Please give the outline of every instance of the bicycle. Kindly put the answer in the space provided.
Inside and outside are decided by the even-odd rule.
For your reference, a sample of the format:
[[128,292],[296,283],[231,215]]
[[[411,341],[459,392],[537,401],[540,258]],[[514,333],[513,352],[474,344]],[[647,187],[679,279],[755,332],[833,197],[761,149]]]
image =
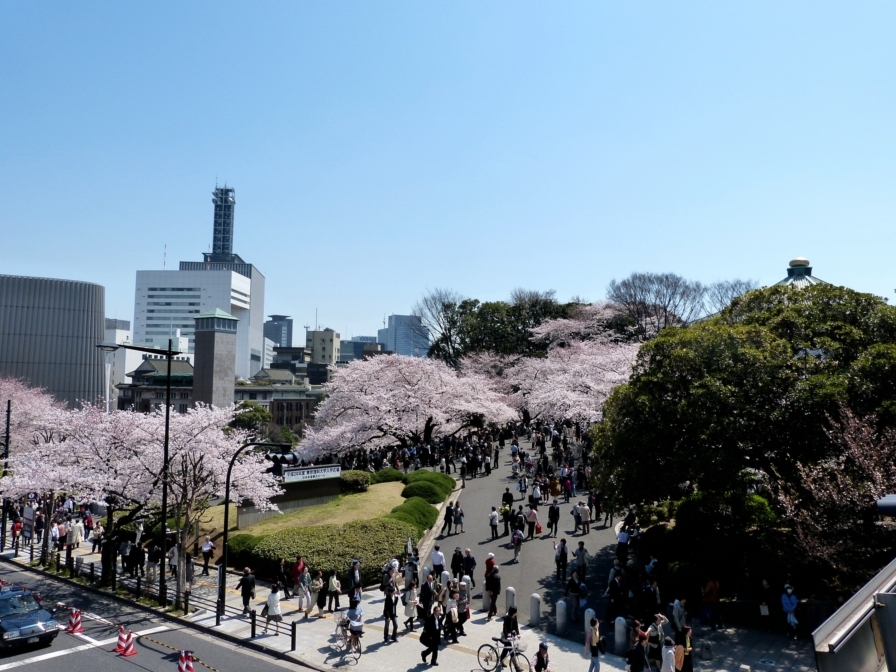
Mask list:
[[[530,668],[530,664],[528,659],[523,653],[527,648],[525,643],[521,641],[519,637],[511,637],[509,641],[509,653],[508,655],[512,672],[529,672]],[[495,645],[487,644],[483,644],[478,650],[477,655],[478,661],[482,670],[486,672],[490,672],[496,668],[500,661],[500,653]],[[492,641],[497,642],[501,644],[501,652],[505,647],[505,642],[499,637],[492,637]]]
[[351,655],[357,663],[363,650],[362,649],[360,639],[360,633],[352,633],[349,629],[349,622],[347,618],[337,622],[334,633],[335,638],[331,644],[331,646],[335,652],[345,655]]

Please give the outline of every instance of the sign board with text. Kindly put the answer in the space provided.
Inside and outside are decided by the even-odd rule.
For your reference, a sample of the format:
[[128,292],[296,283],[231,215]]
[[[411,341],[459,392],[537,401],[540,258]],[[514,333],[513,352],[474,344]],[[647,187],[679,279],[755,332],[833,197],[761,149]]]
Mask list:
[[290,468],[284,469],[283,478],[285,483],[310,481],[337,478],[341,476],[341,465],[324,465],[320,466],[297,468]]

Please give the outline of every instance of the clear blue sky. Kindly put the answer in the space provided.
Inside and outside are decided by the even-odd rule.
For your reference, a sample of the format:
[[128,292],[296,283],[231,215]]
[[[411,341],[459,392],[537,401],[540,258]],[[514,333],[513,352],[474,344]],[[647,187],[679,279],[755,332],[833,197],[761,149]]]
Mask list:
[[896,187],[896,4],[890,2],[333,2],[327,3],[1,2],[0,10],[0,273],[72,278],[104,284],[108,315],[132,320],[135,270],[161,268],[166,243],[170,268],[180,260],[199,260],[211,241],[214,180],[237,188],[235,250],[267,274],[266,312],[292,314],[298,326],[319,320],[348,336],[375,333],[384,313],[405,313],[427,288],[448,287],[482,299],[505,298],[513,287],[556,290],[559,297],[601,298],[609,281],[639,270],[673,271],[701,281],[747,276],[767,285],[782,278],[789,258],[807,255],[820,278],[893,298]]

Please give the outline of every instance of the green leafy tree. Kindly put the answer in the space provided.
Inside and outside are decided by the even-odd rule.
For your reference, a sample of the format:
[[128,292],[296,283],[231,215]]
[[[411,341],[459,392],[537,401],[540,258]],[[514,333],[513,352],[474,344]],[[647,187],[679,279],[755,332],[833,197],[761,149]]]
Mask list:
[[257,436],[266,436],[272,421],[272,415],[268,410],[256,402],[250,401],[242,401],[237,408],[237,414],[231,424],[235,428],[247,430]]
[[763,482],[794,482],[800,478],[799,465],[812,465],[837,453],[837,445],[828,434],[828,416],[836,416],[840,403],[878,415],[881,423],[892,422],[896,391],[886,373],[896,372],[896,310],[878,297],[826,284],[807,288],[777,287],[754,291],[735,299],[720,315],[688,327],[668,327],[641,348],[631,382],[616,389],[604,407],[604,422],[594,430],[594,440],[603,465],[599,479],[624,504],[676,498],[697,490],[709,493],[743,492],[757,475]]

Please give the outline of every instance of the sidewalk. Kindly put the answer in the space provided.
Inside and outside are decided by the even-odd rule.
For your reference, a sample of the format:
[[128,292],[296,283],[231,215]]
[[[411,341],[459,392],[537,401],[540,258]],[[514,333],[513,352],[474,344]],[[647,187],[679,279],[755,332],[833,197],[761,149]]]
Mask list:
[[[281,601],[284,620],[275,635],[272,626],[270,634],[263,634],[264,619],[258,616],[256,636],[252,641],[282,658],[319,670],[329,670],[347,665],[355,666],[356,662],[331,648],[335,626],[333,614],[305,619],[298,610],[296,598]],[[384,620],[382,616],[384,598],[380,590],[369,590],[364,593],[365,622],[362,655],[356,669],[377,672],[383,667],[422,670],[430,667],[419,659],[423,648],[419,642],[420,626],[414,634],[401,628],[398,642],[383,643]],[[194,604],[203,604],[186,619],[199,626],[244,640],[249,640],[251,635],[250,618],[236,615],[242,611],[241,596],[232,587],[238,579],[237,574],[228,574],[228,586],[226,594],[226,613],[219,627],[215,627],[215,614],[213,608],[203,608],[215,600],[215,577],[197,577],[193,591]],[[491,637],[501,635],[501,618],[487,624],[485,613],[477,608],[481,603],[477,599],[473,605],[472,617],[466,626],[467,637],[440,650],[438,666],[452,672],[467,672],[478,669],[477,652],[481,645],[492,642]],[[527,646],[526,655],[533,660],[540,641],[548,642],[552,668],[557,672],[587,668],[589,661],[584,655],[584,645],[521,625],[522,640]],[[95,562],[95,574],[99,577],[100,567],[99,554],[90,554],[82,549],[74,550],[73,556],[83,558],[82,574],[89,575],[89,562]],[[622,659],[608,654],[601,659],[602,670],[622,671],[626,668]],[[253,606],[260,613],[270,587],[259,582]],[[6,550],[2,555],[26,568],[29,564],[27,552],[14,559],[12,551]],[[133,589],[136,583],[133,579],[119,575],[118,584]],[[291,623],[296,620],[296,651],[291,651]]]

